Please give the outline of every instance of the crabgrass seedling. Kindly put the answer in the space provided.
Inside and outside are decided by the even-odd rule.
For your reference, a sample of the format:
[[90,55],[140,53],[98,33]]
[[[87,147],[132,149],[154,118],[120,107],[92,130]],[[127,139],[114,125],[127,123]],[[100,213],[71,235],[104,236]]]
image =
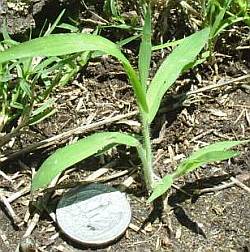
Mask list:
[[162,99],[167,90],[172,86],[177,78],[181,75],[183,71],[193,66],[196,62],[196,58],[209,39],[210,29],[206,28],[191,35],[182,40],[179,44],[163,62],[149,84],[149,73],[152,49],[151,40],[151,9],[147,8],[144,25],[141,37],[139,56],[138,73],[133,67],[115,43],[98,35],[82,34],[57,34],[31,40],[10,48],[0,53],[0,64],[15,59],[35,57],[35,56],[50,57],[87,51],[99,51],[117,58],[122,64],[124,69],[128,76],[134,92],[141,120],[141,135],[137,136],[119,132],[103,132],[94,134],[84,138],[72,144],[59,149],[53,154],[45,160],[32,180],[32,191],[45,187],[59,174],[69,167],[84,159],[101,151],[106,150],[120,144],[135,147],[141,160],[144,180],[147,188],[151,195],[148,201],[150,202],[165,193],[171,186],[176,179],[192,171],[198,167],[206,163],[227,159],[237,155],[240,153],[228,149],[239,144],[245,143],[247,141],[228,141],[216,143],[202,149],[192,154],[189,158],[182,162],[172,174],[168,174],[162,179],[157,179],[154,173],[153,166],[153,158],[150,137],[150,126],[155,117],[160,105]]
[[[20,133],[21,129],[26,126],[35,124],[47,118],[56,112],[54,104],[55,99],[51,98],[52,91],[55,86],[64,85],[87,63],[90,53],[87,51],[78,55],[66,55],[62,57],[58,57],[56,56],[42,59],[41,57],[31,58],[33,57],[20,58],[18,57],[0,64],[0,134],[2,133],[0,140],[0,147],[7,143],[13,137]],[[0,54],[8,48],[9,50],[19,44],[8,35],[6,24],[2,24],[2,28],[3,40],[0,44]],[[48,29],[44,32],[43,36],[49,36],[57,26],[64,12],[63,10],[61,13],[52,25],[49,25]]]
[[209,0],[207,1],[203,1],[203,11],[205,20],[204,21],[205,25],[210,27],[210,36],[209,41],[210,53],[212,53],[214,46],[219,35],[223,32],[229,27],[236,23],[244,21],[246,24],[250,25],[250,19],[249,4],[247,0],[226,0],[222,1],[218,0]]

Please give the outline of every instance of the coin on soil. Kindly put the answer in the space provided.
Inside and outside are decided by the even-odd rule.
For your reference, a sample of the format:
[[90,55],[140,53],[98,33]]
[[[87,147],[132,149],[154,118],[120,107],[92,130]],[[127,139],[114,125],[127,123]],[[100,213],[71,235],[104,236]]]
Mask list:
[[62,231],[70,238],[84,245],[97,246],[108,244],[120,237],[126,231],[131,219],[131,209],[128,201],[125,195],[112,187],[101,184],[91,184],[89,185],[81,185],[66,192],[57,205],[56,214],[58,224]]

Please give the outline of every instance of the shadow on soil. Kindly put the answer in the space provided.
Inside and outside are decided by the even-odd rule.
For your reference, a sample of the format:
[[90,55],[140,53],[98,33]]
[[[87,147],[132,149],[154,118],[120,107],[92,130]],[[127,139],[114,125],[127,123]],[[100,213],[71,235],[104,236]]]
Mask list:
[[[215,176],[209,178],[201,179],[191,183],[188,183],[184,186],[168,197],[168,205],[172,207],[175,216],[179,223],[187,228],[192,232],[196,234],[201,235],[206,239],[206,234],[198,224],[198,223],[190,218],[188,214],[183,208],[180,204],[190,199],[193,205],[202,194],[198,192],[199,190],[216,186],[225,181],[228,180],[231,175]],[[163,218],[165,209],[164,210],[163,201],[161,197],[154,202],[154,207],[152,211],[144,222],[141,228],[143,229],[148,222],[153,223],[156,219],[160,219],[163,224],[164,222]],[[169,236],[171,236],[171,230],[168,230]]]

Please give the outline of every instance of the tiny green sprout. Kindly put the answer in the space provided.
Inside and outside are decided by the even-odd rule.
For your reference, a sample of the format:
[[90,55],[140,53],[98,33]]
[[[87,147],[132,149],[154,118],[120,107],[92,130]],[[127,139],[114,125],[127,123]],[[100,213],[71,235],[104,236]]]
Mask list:
[[204,21],[205,25],[209,26],[210,28],[209,45],[210,53],[212,53],[214,47],[217,39],[222,32],[224,32],[228,28],[236,23],[244,21],[248,25],[250,25],[249,5],[248,0],[236,0],[238,1],[228,0],[221,1],[215,0],[210,0],[203,3]]
[[108,149],[120,144],[135,147],[141,160],[144,180],[149,193],[152,193],[148,200],[150,202],[165,193],[171,186],[175,180],[205,163],[228,159],[239,154],[228,149],[236,145],[247,142],[241,141],[234,141],[220,142],[201,149],[193,154],[179,165],[175,172],[167,175],[160,181],[154,173],[152,149],[150,137],[150,126],[155,117],[160,105],[162,99],[167,90],[174,84],[176,80],[184,71],[196,64],[196,60],[197,56],[208,41],[210,33],[210,29],[206,28],[191,35],[181,40],[179,44],[163,62],[152,79],[149,84],[149,74],[152,50],[151,37],[151,11],[149,6],[145,14],[144,24],[142,33],[139,53],[138,72],[133,67],[116,44],[105,38],[97,35],[72,33],[73,34],[60,34],[50,35],[19,44],[8,49],[0,53],[0,64],[9,60],[39,56],[49,57],[89,51],[96,51],[111,55],[116,58],[121,62],[133,88],[140,116],[142,126],[140,137],[119,132],[106,132],[96,133],[80,140],[74,143],[59,149],[44,161],[32,181],[32,191],[44,188],[58,175],[66,169],[80,161],[97,153]]

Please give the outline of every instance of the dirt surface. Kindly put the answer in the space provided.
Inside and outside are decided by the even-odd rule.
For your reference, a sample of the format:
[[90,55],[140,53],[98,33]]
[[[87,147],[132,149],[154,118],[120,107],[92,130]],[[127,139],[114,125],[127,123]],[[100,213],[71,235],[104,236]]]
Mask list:
[[[249,251],[250,227],[249,219],[250,193],[235,185],[229,188],[196,196],[193,190],[202,188],[213,187],[230,182],[230,177],[241,176],[245,184],[249,186],[250,182],[249,176],[250,170],[249,146],[239,148],[243,155],[228,162],[206,166],[182,180],[179,180],[177,185],[179,189],[172,189],[169,194],[167,210],[162,211],[159,205],[153,210],[152,206],[146,203],[147,194],[138,174],[136,181],[129,189],[127,194],[131,204],[133,216],[132,223],[142,230],[137,232],[129,228],[124,236],[118,242],[102,251],[245,251]],[[249,107],[249,95],[245,89],[232,86],[209,92],[200,96],[197,104],[192,103],[186,107],[170,112],[171,119],[168,114],[162,113],[157,118],[156,128],[161,128],[161,135],[160,137],[154,133],[154,148],[157,172],[162,175],[174,168],[174,164],[170,162],[171,147],[175,157],[182,154],[186,155],[202,143],[210,143],[218,140],[233,139],[244,139],[249,137],[249,121],[245,118]],[[47,121],[36,127],[37,131],[48,137],[73,127],[90,117],[94,118],[92,122],[101,120],[115,113],[125,113],[134,108],[130,90],[126,83],[117,76],[104,78],[104,80],[99,81],[91,75],[94,68],[90,67],[81,82],[86,89],[86,96],[82,96],[78,86],[71,85],[60,91],[57,95],[69,101],[69,97],[76,97],[69,102],[59,105],[59,113]],[[30,182],[30,168],[37,168],[41,157],[45,158],[47,151],[46,149],[33,155],[16,160],[6,166],[7,170],[3,166],[3,171],[10,176],[18,176],[10,182],[1,177],[1,190],[10,194],[20,190]],[[31,236],[36,240],[36,244],[45,251],[83,251],[72,247],[72,243],[61,237],[57,225],[45,213],[41,218],[35,231]],[[5,242],[1,243],[1,251],[14,251],[26,228],[25,223],[19,228],[15,225],[11,224],[11,220],[6,213],[1,211],[0,225],[1,231],[6,238]],[[95,158],[78,165],[76,171],[70,173],[70,178],[74,181],[87,176],[90,165],[94,171],[102,166],[100,158]],[[128,155],[128,149],[105,156],[104,164],[108,163],[116,158],[120,158],[121,162],[109,171],[111,175],[124,168],[132,169],[131,165],[121,160]],[[22,222],[27,211],[30,195],[28,194],[15,201],[12,206],[18,217],[17,223]],[[103,127],[97,130],[112,130],[116,129],[132,131],[134,126],[130,121]],[[83,104],[88,104],[88,108],[78,112],[73,110],[81,97],[88,98]],[[125,180],[126,176],[119,180],[115,180],[111,184],[116,185]],[[101,63],[94,67],[100,75],[99,67],[105,70]],[[161,127],[157,121],[172,122]],[[137,160],[132,156],[132,161],[136,164]],[[106,76],[104,70],[101,75]],[[137,118],[129,118],[135,121]],[[115,89],[115,94],[111,91]]]
[[25,37],[29,38],[30,32],[33,29],[41,30],[45,23],[53,23],[62,10],[65,9],[66,11],[66,16],[70,16],[79,14],[80,8],[80,1],[76,0],[71,1],[65,0],[58,0],[54,1],[48,0],[0,0],[0,27],[2,27],[3,22],[6,21],[8,32],[13,35],[17,36]]
[[[64,179],[68,181],[79,181],[104,166],[111,167],[105,176],[114,175],[121,171],[128,170],[128,174],[105,183],[117,187],[130,176],[133,170],[134,181],[126,191],[132,210],[132,224],[120,240],[104,248],[98,248],[97,251],[198,251],[250,251],[250,210],[250,145],[238,147],[241,155],[228,161],[207,165],[185,177],[178,180],[173,188],[168,192],[168,196],[164,203],[160,200],[153,205],[147,204],[146,200],[148,196],[141,178],[140,164],[133,149],[122,147],[80,163],[66,173]],[[152,127],[152,137],[156,174],[162,176],[174,169],[181,159],[205,144],[223,140],[240,140],[250,138],[250,108],[249,89],[250,51],[234,49],[243,42],[240,38],[249,36],[249,27],[236,27],[237,35],[231,36],[230,32],[226,33],[227,39],[232,41],[233,46],[228,49],[221,39],[217,44],[217,53],[212,63],[208,62],[185,74],[167,94]],[[7,198],[20,191],[29,189],[33,170],[38,168],[42,161],[58,147],[94,132],[107,130],[129,132],[138,132],[138,117],[134,115],[111,124],[107,121],[118,115],[124,115],[136,109],[131,89],[120,65],[115,60],[104,57],[99,61],[91,62],[85,70],[78,74],[71,84],[53,90],[57,103],[58,113],[37,125],[31,127],[4,150],[7,156],[32,144],[49,138],[83,125],[88,125],[105,120],[105,124],[75,134],[42,148],[11,159],[2,164],[1,170],[6,175],[0,174],[0,196]],[[66,238],[61,232],[52,217],[62,190],[49,197],[46,210],[36,214],[37,210],[31,202],[31,196],[28,191],[21,197],[10,203],[15,215],[9,213],[4,204],[0,204],[0,252],[15,251],[20,242],[28,242],[23,237],[32,220],[38,225],[28,237],[31,247],[36,247],[40,251],[54,252],[61,251],[89,251],[93,249],[82,247]],[[216,88],[183,96],[188,91],[194,91],[216,83],[228,83]],[[158,53],[153,56],[155,67],[162,59],[162,55]]]

